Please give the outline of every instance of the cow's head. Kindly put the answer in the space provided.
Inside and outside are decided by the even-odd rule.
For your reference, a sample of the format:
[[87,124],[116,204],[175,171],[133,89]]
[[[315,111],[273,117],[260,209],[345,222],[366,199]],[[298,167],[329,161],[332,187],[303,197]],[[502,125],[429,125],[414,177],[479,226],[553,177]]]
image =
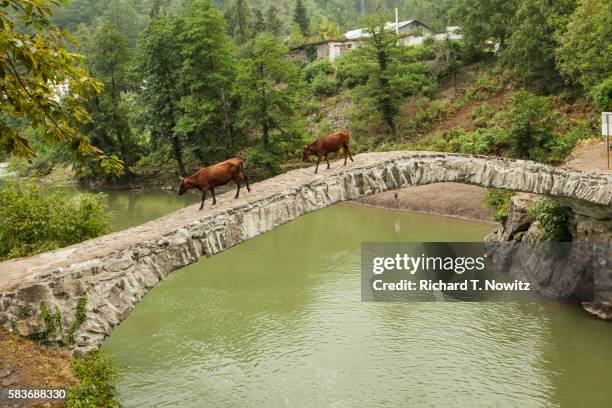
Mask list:
[[181,195],[182,195],[194,187],[187,179],[182,178],[181,180],[180,178],[180,182],[178,194]]
[[306,145],[303,146],[302,161],[306,161],[310,155],[315,154],[310,150],[310,146]]

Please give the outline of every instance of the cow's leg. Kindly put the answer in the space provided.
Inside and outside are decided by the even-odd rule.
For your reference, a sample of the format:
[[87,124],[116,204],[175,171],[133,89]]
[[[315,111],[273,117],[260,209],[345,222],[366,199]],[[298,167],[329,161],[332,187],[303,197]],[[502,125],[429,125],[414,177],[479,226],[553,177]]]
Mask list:
[[321,157],[319,154],[317,157],[317,161],[315,170],[315,174],[319,173],[318,172],[318,168],[321,158]]
[[236,200],[239,196],[240,189],[241,185],[240,175],[238,173],[234,179],[234,180],[237,186],[237,191],[235,197]]
[[347,157],[348,159],[347,155],[348,155],[346,146],[347,145],[343,146],[344,160],[344,166],[346,166],[347,162]]
[[327,169],[330,169],[330,164],[328,158],[328,153],[325,153],[325,159],[327,163]]
[[216,203],[216,198],[214,190],[215,189],[211,187],[210,190],[212,194],[213,199],[213,203],[211,204],[215,205]]
[[205,190],[203,188],[202,192],[202,196],[201,205],[199,209],[201,211],[203,208],[207,190]]
[[350,148],[348,143],[345,143],[344,148],[345,150],[346,148],[346,152],[348,152],[349,157],[351,161],[354,161],[352,156],[351,153]]

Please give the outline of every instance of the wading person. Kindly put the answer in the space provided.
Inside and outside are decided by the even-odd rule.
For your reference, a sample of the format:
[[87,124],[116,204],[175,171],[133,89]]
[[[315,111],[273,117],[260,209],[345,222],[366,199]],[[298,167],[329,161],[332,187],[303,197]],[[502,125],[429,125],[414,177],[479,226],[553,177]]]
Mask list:
[[393,195],[393,207],[397,209],[399,209],[399,190],[401,189],[397,188],[399,189],[394,190]]

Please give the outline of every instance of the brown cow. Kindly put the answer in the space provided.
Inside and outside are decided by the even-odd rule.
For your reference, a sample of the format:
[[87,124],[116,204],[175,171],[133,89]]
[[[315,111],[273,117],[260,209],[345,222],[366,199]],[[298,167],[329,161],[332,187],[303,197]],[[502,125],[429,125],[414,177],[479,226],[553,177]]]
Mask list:
[[324,156],[327,163],[327,169],[331,168],[328,158],[328,153],[339,151],[342,147],[344,154],[344,165],[347,165],[347,154],[351,161],[354,161],[350,151],[349,144],[350,134],[348,130],[345,129],[320,138],[309,145],[304,145],[302,159],[304,161],[311,155],[317,156],[317,162],[315,170],[315,174],[318,173],[318,167],[322,156]]
[[192,175],[181,180],[179,191],[179,195],[182,195],[189,190],[196,188],[202,191],[202,200],[200,210],[202,210],[207,191],[210,190],[213,198],[213,205],[217,204],[214,189],[213,188],[227,184],[232,178],[237,185],[237,191],[234,199],[239,198],[241,183],[241,179],[244,179],[248,192],[250,189],[247,178],[243,171],[243,160],[237,157],[201,169]]

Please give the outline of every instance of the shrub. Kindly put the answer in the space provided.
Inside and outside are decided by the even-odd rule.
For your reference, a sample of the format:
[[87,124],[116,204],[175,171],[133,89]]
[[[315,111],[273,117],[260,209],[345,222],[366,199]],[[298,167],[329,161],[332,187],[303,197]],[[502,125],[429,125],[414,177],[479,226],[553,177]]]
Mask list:
[[547,142],[553,137],[552,130],[554,126],[554,116],[549,103],[549,98],[537,95],[524,91],[518,91],[510,98],[508,111],[504,113],[503,118],[504,125],[507,130],[507,142],[509,146],[509,156],[522,159],[542,160],[545,154],[542,149]]
[[577,143],[579,141],[588,139],[592,137],[591,132],[586,124],[580,124],[573,126],[549,139],[545,146],[549,153],[541,160],[544,162],[550,164],[556,164],[562,162],[571,152]]
[[71,360],[72,369],[79,382],[77,387],[69,391],[67,399],[67,408],[94,408],[101,407],[112,408],[121,406],[117,398],[116,383],[118,376],[112,365],[112,361],[103,357],[97,349],[84,354],[81,358],[73,357]]
[[319,74],[313,78],[311,84],[313,92],[318,95],[325,96],[331,96],[337,93],[337,80],[332,76],[327,75],[323,74]]
[[503,131],[498,127],[491,128],[479,129],[469,132],[455,129],[449,133],[449,142],[452,151],[467,154],[476,154],[487,155],[496,154],[504,142],[505,136]]
[[44,189],[32,184],[25,184],[11,181],[0,190],[0,259],[28,256],[80,242],[109,232],[112,215],[101,203],[101,195],[83,194],[72,199],[68,199],[58,192]]
[[332,64],[329,60],[325,59],[321,59],[313,62],[304,67],[303,71],[305,80],[310,83],[318,76],[325,76],[334,73],[334,68]]
[[447,100],[440,100],[430,101],[426,98],[420,98],[416,103],[414,116],[405,124],[402,127],[402,131],[410,135],[417,134],[421,134],[431,129],[435,125],[440,122],[440,120],[452,111],[452,107]]
[[602,82],[594,88],[591,94],[595,103],[596,107],[601,111],[612,111],[612,76]]
[[321,107],[321,101],[315,98],[311,98],[306,102],[305,107],[305,113],[309,115],[314,114],[319,112]]
[[494,111],[490,105],[486,103],[483,103],[475,108],[472,114],[472,118],[476,127],[486,127],[491,123],[491,119],[494,115]]
[[499,94],[504,88],[503,80],[499,74],[482,73],[475,82],[466,88],[465,92],[464,99],[468,101],[485,99],[490,96]]
[[506,221],[508,216],[508,208],[510,200],[514,193],[510,191],[500,189],[488,188],[485,196],[484,201],[487,206],[493,210],[494,217],[497,221],[502,223]]
[[360,50],[357,49],[344,54],[338,59],[336,67],[336,77],[340,84],[343,86],[351,89],[359,85],[366,85],[370,76],[376,69],[376,65],[370,62],[361,55]]
[[571,235],[568,228],[568,221],[571,211],[566,207],[560,205],[551,199],[546,197],[539,197],[528,207],[528,213],[538,221],[544,232],[543,241],[548,242],[567,242],[571,241]]

